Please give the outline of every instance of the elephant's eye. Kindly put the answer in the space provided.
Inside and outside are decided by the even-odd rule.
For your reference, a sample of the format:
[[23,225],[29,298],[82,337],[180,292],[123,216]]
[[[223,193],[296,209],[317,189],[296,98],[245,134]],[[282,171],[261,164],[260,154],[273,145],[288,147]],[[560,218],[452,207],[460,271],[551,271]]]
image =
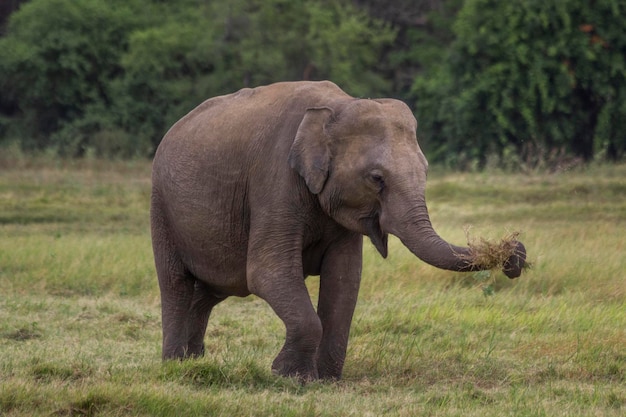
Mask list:
[[371,181],[375,184],[380,191],[385,187],[385,182],[383,177],[381,173],[377,172],[371,172],[370,177]]

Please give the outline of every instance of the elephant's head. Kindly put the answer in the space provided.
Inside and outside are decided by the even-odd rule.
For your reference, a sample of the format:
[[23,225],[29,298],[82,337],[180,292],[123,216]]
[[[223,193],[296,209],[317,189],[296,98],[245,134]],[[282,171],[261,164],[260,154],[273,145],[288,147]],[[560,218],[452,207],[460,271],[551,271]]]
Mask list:
[[[355,99],[326,107],[308,108],[299,127],[289,157],[289,163],[304,179],[310,191],[317,196],[322,207],[329,216],[348,229],[368,236],[383,257],[387,257],[387,237],[389,233],[395,235],[420,259],[439,268],[457,271],[481,270],[484,266],[474,263],[469,248],[450,245],[432,229],[425,200],[425,184],[428,164],[416,140],[417,123],[410,109],[402,102],[390,99],[377,100]],[[525,264],[525,248],[520,242],[516,242],[515,251],[504,264],[503,271],[510,278],[518,277]]]

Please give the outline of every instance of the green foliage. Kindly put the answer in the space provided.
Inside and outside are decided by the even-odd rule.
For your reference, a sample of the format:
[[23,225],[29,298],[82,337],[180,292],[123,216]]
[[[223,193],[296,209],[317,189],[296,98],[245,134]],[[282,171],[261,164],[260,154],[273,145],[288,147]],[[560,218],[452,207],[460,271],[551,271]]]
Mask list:
[[500,2],[489,0],[467,0],[457,18],[454,29],[457,37],[445,62],[428,78],[416,79],[417,110],[427,141],[427,147],[435,152],[435,158],[446,159],[451,163],[458,163],[465,159],[483,161],[490,154],[502,156],[545,149],[561,148],[586,160],[600,154],[614,160],[623,157],[626,147],[623,132],[626,115],[623,97],[626,93],[626,34],[621,23],[626,15],[626,4],[617,0],[603,0],[591,3],[572,0],[532,0],[521,2]]
[[426,1],[404,0],[356,0],[367,10],[370,15],[379,17],[390,24],[396,31],[397,35],[392,45],[385,50],[385,56],[383,61],[380,65],[380,70],[392,83],[392,88],[387,94],[406,101],[414,101],[411,92],[411,87],[416,77],[421,77],[443,60],[448,46],[454,39],[452,26],[457,13],[463,4],[463,0],[432,0]]
[[283,80],[316,79],[332,78],[354,94],[380,93],[385,87],[385,81],[369,69],[376,63],[380,46],[392,40],[393,32],[349,6],[334,3],[278,0],[253,2],[245,0],[239,0],[226,3],[216,2],[196,9],[182,8],[164,24],[132,33],[128,51],[122,59],[125,75],[120,84],[131,93],[125,128],[147,135],[155,146],[166,128],[207,97],[228,93],[245,86],[255,86]]
[[[306,39],[313,54],[309,65],[313,66],[313,76],[318,79],[325,78],[333,80],[355,96],[377,96],[389,90],[388,82],[375,72],[377,61],[380,56],[380,46],[391,43],[395,35],[393,31],[388,29],[385,25],[370,18],[364,13],[346,6],[341,6],[332,2],[328,2],[327,6],[310,4],[308,8],[310,16],[310,23]],[[353,74],[360,74],[360,78],[354,78]]]
[[110,80],[122,71],[119,60],[127,42],[127,35],[137,23],[136,14],[126,1],[114,1],[108,4],[97,0],[52,0],[27,2],[12,18],[8,29],[9,34],[0,40],[0,75],[3,106],[14,108],[13,118],[2,120],[6,136],[21,137],[24,149],[34,149],[51,146],[57,148],[61,153],[73,154],[86,140],[83,136],[110,129],[115,123],[109,111],[114,96]]
[[592,159],[620,160],[626,157],[626,33],[621,22],[626,18],[626,3],[620,0],[599,0],[592,3],[573,0],[532,0],[516,2],[485,0],[232,0],[167,2],[159,0],[29,0],[11,16],[5,32],[0,35],[0,147],[17,143],[24,151],[41,150],[68,156],[95,155],[110,157],[149,156],[167,129],[178,119],[206,98],[276,81],[331,79],[355,97],[393,96],[414,104],[420,125],[419,138],[430,160],[464,168],[490,166],[561,169]]
[[388,88],[387,82],[374,71],[383,46],[393,40],[394,32],[345,1],[263,1],[237,0],[226,2],[200,2],[187,0],[171,4],[154,0],[143,0],[103,2],[99,0],[32,0],[12,16],[7,35],[0,40],[0,115],[0,138],[18,138],[25,150],[51,148],[63,155],[81,155],[87,152],[105,156],[148,155],[171,124],[206,98],[246,87],[284,80],[313,79],[333,79],[355,95],[379,95]]

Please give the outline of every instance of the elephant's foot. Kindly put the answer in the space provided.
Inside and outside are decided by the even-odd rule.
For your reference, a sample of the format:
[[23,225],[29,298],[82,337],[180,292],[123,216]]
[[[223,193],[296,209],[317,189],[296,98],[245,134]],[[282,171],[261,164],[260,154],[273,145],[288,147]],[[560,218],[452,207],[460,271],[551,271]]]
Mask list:
[[315,361],[313,357],[308,358],[305,355],[294,352],[288,352],[283,349],[273,362],[272,367],[272,372],[276,375],[287,377],[294,377],[303,382],[313,381],[319,379],[319,375]]
[[199,343],[192,343],[190,342],[185,352],[185,357],[188,358],[199,358],[204,356],[205,352],[205,347],[203,342]]
[[162,358],[164,360],[182,360],[198,358],[204,356],[204,343],[192,345],[168,347],[164,348]]
[[318,365],[318,374],[320,379],[328,381],[336,381],[341,379],[343,363],[341,364],[334,363],[330,364],[326,364],[321,361]]
[[186,344],[180,343],[179,341],[171,340],[175,338],[164,337],[162,351],[162,360],[184,360],[187,356],[187,348]]

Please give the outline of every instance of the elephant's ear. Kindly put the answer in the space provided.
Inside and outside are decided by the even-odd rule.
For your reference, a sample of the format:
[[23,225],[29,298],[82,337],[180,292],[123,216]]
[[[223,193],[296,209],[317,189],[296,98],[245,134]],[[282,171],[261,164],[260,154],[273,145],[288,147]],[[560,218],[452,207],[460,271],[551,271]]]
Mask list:
[[333,110],[327,107],[308,108],[300,124],[289,154],[289,165],[303,177],[310,191],[314,194],[319,194],[322,190],[328,176],[330,160],[330,138],[327,133],[325,128],[327,124],[333,116]]

